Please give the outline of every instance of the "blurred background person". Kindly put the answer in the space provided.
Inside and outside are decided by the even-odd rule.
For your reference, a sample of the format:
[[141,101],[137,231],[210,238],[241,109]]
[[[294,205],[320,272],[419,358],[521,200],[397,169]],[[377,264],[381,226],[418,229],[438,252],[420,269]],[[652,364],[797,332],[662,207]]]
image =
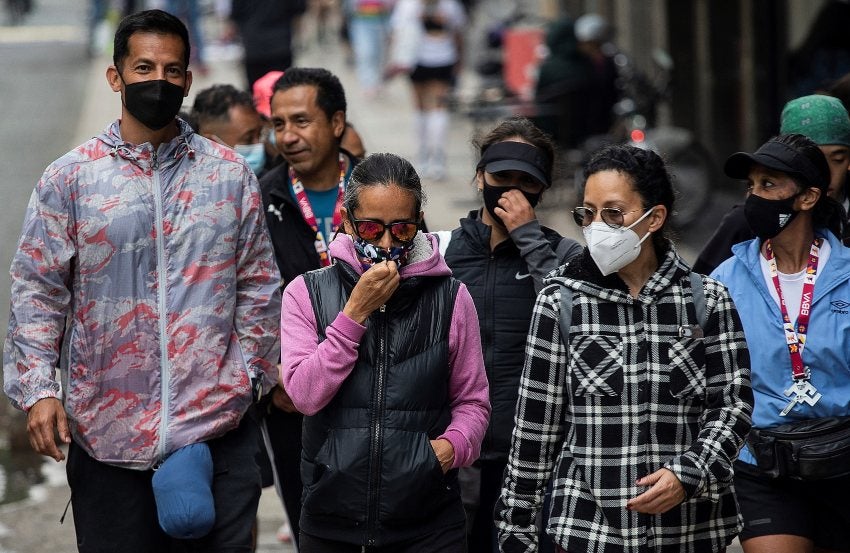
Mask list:
[[802,44],[788,56],[790,88],[793,96],[801,96],[815,93],[824,90],[834,81],[850,71],[850,35],[846,31],[850,22],[850,3],[840,0],[830,0],[820,9]]
[[307,10],[307,0],[232,0],[230,16],[237,28],[244,47],[244,65],[247,84],[247,89],[251,90],[255,81],[272,70],[283,71],[293,65],[293,25],[296,19]]
[[198,0],[165,0],[165,10],[179,18],[187,27],[189,31],[192,57],[191,61],[194,71],[200,75],[204,75],[208,74],[209,70],[206,63],[203,23],[201,18],[200,7]]
[[614,119],[613,107],[620,95],[617,83],[618,73],[613,57],[617,50],[612,42],[614,30],[608,21],[598,14],[590,13],[580,16],[575,23],[575,34],[579,49],[586,59],[589,70],[582,104],[580,108],[581,118],[581,133],[586,136],[609,133]]
[[581,102],[586,98],[583,92],[589,77],[589,69],[587,60],[578,48],[578,42],[575,36],[573,19],[566,16],[549,25],[546,35],[547,55],[540,64],[534,97],[536,113],[534,121],[541,129],[549,134],[561,145],[572,148],[578,146],[587,133],[582,126]]
[[550,25],[547,31],[546,44],[548,53],[540,65],[535,92],[535,104],[539,114],[534,120],[561,145],[575,149],[591,136],[610,134],[614,120],[613,108],[620,95],[618,84],[618,72],[613,60],[617,48],[611,42],[613,31],[609,23],[600,14],[584,14],[574,22],[567,15]]
[[[446,174],[446,141],[450,124],[449,103],[453,86],[460,71],[463,53],[463,30],[467,20],[464,8],[457,0],[399,0],[392,15],[391,24],[394,42],[403,43],[412,53],[407,60],[411,65],[407,69],[412,82],[416,112],[415,134],[418,145],[417,165],[424,178],[442,180]],[[394,66],[393,71],[402,69]]]
[[196,95],[191,114],[197,133],[209,139],[234,149],[243,156],[258,178],[266,171],[267,160],[264,139],[268,128],[255,107],[252,95],[227,84],[220,84],[204,89]]
[[552,183],[554,147],[550,139],[525,118],[514,117],[498,125],[474,144],[479,155],[474,181],[483,198],[483,206],[469,213],[454,231],[440,233],[440,248],[454,276],[467,286],[475,302],[489,387],[492,412],[480,457],[472,467],[461,469],[462,492],[469,519],[468,549],[472,553],[491,553],[499,550],[493,511],[501,489],[504,470],[506,466],[524,356],[525,341],[537,292],[542,288],[545,275],[581,252],[581,245],[540,224],[535,213],[535,207]]
[[[90,0],[88,9],[87,50],[88,57],[94,57],[100,54],[108,41],[107,33],[101,33],[99,30],[105,23],[111,7],[114,2],[107,0]],[[122,0],[120,3],[120,11],[118,16],[119,20],[136,11],[139,7],[139,0]],[[28,0],[22,4],[32,6],[32,2]],[[160,7],[162,6],[151,5],[150,8]]]
[[345,9],[347,13],[348,31],[358,79],[362,93],[368,98],[375,98],[380,93],[384,74],[385,52],[389,36],[389,19],[395,0],[344,0],[346,4]]

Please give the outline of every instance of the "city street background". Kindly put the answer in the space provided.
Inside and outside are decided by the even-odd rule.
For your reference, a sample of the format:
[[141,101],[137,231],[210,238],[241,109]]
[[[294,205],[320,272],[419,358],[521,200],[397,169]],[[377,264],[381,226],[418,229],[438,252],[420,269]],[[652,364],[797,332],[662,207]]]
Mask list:
[[[0,185],[3,213],[0,224],[0,328],[6,328],[9,299],[8,267],[16,245],[28,197],[45,167],[71,148],[98,133],[120,114],[120,98],[108,88],[104,72],[112,60],[105,51],[89,59],[86,50],[86,14],[88,3],[83,0],[36,0],[36,10],[21,26],[0,25]],[[61,463],[45,462],[31,452],[25,435],[25,417],[9,408],[4,398],[0,413],[0,553],[64,553],[76,550],[70,510],[64,524],[58,523],[70,497]],[[349,104],[348,117],[362,135],[368,152],[390,151],[413,160],[416,149],[411,92],[407,81],[401,77],[389,83],[380,99],[368,100],[358,91],[355,76],[332,32],[326,42],[318,43],[311,20],[304,21],[296,65],[326,67],[338,75],[346,88]],[[449,141],[446,180],[439,182],[426,181],[427,202],[424,209],[431,230],[448,230],[457,226],[458,219],[481,204],[472,182],[475,159],[470,141],[476,129],[463,113],[454,113]],[[216,47],[215,36],[208,36],[211,43],[208,75],[195,74],[191,93],[183,106],[190,109],[195,93],[217,82],[243,86],[241,66],[232,48]],[[690,262],[735,197],[727,192],[718,192],[704,210],[700,221],[695,226],[677,231],[678,248]],[[282,520],[282,509],[272,489],[266,489],[261,502],[258,552],[293,550],[276,539],[275,533]],[[539,214],[544,223],[577,240],[580,234],[568,216],[573,203],[571,191],[552,193],[550,202],[544,198]],[[476,88],[476,75],[467,70],[459,83],[462,92]],[[207,26],[215,31],[214,21]]]

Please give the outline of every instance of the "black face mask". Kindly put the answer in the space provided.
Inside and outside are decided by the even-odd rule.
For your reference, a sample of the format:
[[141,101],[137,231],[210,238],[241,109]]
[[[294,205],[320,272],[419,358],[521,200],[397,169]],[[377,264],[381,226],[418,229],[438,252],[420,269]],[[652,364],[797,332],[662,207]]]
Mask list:
[[125,85],[124,104],[130,114],[147,127],[155,131],[163,128],[173,121],[181,108],[184,96],[184,88],[165,80],[148,80]]
[[793,207],[797,194],[785,199],[777,200],[770,200],[751,194],[746,200],[744,207],[744,214],[750,228],[757,237],[763,240],[771,239],[780,233],[799,213]]
[[498,207],[498,202],[503,193],[514,189],[519,190],[525,197],[533,209],[537,205],[541,196],[541,192],[535,193],[530,193],[523,191],[517,187],[511,187],[507,186],[503,187],[491,186],[485,181],[483,185],[483,197],[485,207],[490,214],[500,225],[505,226],[502,220],[495,212],[495,208]]

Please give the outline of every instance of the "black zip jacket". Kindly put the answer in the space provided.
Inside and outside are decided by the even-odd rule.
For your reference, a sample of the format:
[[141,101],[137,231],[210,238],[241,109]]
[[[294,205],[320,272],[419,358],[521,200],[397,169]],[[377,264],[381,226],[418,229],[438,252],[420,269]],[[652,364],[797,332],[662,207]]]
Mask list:
[[448,246],[441,245],[445,258],[455,277],[466,285],[473,299],[478,314],[492,409],[490,423],[482,445],[481,460],[507,460],[524,356],[525,344],[535,298],[545,275],[582,251],[581,246],[572,239],[564,238],[554,230],[540,226],[536,220],[514,230],[510,239],[498,244],[494,251],[490,251],[490,227],[482,222],[478,211],[474,211],[460,221],[461,226],[453,231]]

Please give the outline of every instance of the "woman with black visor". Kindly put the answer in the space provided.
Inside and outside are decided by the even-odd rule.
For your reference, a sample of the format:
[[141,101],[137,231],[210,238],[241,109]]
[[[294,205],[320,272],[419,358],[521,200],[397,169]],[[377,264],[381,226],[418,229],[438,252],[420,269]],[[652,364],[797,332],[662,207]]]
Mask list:
[[483,197],[483,206],[461,219],[460,226],[451,232],[440,233],[442,251],[455,277],[468,286],[476,306],[493,411],[480,456],[474,467],[462,471],[464,498],[470,520],[469,553],[499,551],[492,512],[502,484],[502,474],[506,465],[527,332],[537,291],[542,287],[543,277],[581,251],[579,244],[540,224],[534,210],[545,189],[551,187],[554,151],[551,140],[526,118],[514,117],[501,123],[475,144],[480,156],[474,180]]

